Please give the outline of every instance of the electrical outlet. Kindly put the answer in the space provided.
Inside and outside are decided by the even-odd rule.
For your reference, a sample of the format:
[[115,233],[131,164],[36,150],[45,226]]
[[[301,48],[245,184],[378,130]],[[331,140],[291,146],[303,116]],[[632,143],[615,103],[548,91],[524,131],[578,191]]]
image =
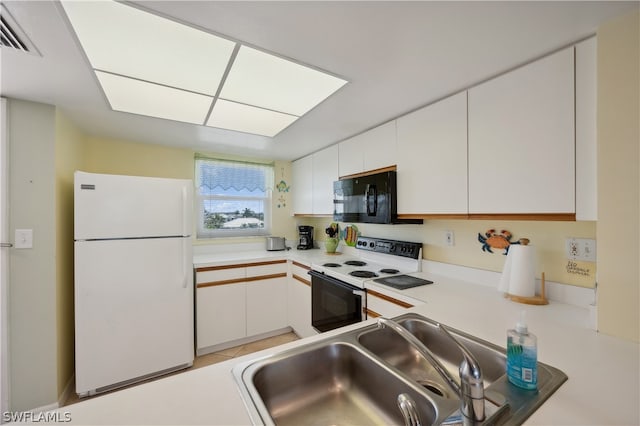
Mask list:
[[596,240],[592,239],[578,238],[571,237],[566,239],[566,257],[572,260],[595,262],[596,260]]
[[450,230],[446,230],[445,233],[445,245],[450,247],[454,246],[455,242],[454,237],[454,231]]

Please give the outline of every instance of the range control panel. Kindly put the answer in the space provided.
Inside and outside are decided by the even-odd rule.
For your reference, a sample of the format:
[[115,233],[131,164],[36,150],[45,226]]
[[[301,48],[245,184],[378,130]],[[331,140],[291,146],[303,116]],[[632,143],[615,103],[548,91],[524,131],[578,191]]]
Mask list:
[[420,255],[420,250],[422,247],[422,243],[411,242],[374,238],[361,236],[357,238],[356,247],[357,249],[366,250],[386,254],[418,259]]

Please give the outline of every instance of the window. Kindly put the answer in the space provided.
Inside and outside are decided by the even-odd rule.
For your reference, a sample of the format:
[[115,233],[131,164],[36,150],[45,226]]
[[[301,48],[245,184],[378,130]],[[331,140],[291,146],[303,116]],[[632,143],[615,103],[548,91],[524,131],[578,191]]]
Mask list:
[[198,216],[198,224],[197,237],[202,238],[268,235],[270,231],[271,211],[271,194],[274,176],[273,166],[271,165],[196,157],[195,163],[196,193]]

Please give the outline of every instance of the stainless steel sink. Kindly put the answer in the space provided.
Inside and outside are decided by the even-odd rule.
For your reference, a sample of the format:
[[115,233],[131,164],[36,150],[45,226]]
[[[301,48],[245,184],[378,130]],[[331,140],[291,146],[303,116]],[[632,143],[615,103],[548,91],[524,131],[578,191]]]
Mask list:
[[[399,394],[405,393],[415,402],[422,424],[441,424],[453,420],[459,413],[460,401],[428,362],[404,340],[390,330],[372,325],[236,366],[233,372],[254,424],[303,425],[313,424],[362,425],[376,425],[403,424],[404,420],[396,403]],[[485,379],[485,397],[490,408],[485,424],[521,424],[568,378],[561,371],[545,364],[538,362],[538,391],[528,391],[515,387],[508,382],[505,372],[506,357],[505,349],[449,327],[450,332],[478,359]],[[459,349],[437,329],[436,322],[417,314],[406,314],[393,319],[425,344],[454,377],[458,377],[458,368],[462,358]]]
[[[507,404],[509,408],[499,413],[500,418],[488,419],[499,424],[521,424],[538,408],[568,379],[562,371],[538,361],[538,391],[532,391],[521,389],[509,383],[506,374],[506,349],[452,328],[447,327],[452,333],[475,357],[481,366],[485,384],[485,397],[497,405]],[[457,398],[432,367],[402,338],[388,329],[372,327],[361,331],[358,337],[359,343],[386,363],[411,379],[422,384],[431,391],[448,398]],[[409,313],[393,319],[424,343],[454,377],[458,377],[457,370],[463,358],[459,350],[451,340],[438,330],[437,322],[417,314]]]
[[351,343],[332,339],[290,351],[255,362],[240,371],[241,382],[253,404],[252,420],[256,423],[287,425],[396,425],[405,423],[396,402],[399,394],[407,394],[416,404],[420,418],[427,424],[438,424],[458,408],[458,402],[441,398],[427,393],[418,385],[399,376],[384,364]]
[[[362,332],[358,337],[358,342],[365,348],[387,363],[442,397],[458,398],[426,359],[420,355],[418,351],[399,335],[388,328],[378,328]],[[397,317],[395,321],[415,336],[434,354],[451,375],[460,385],[458,371],[464,357],[453,341],[438,329],[437,323],[423,317],[410,317]],[[506,367],[506,355],[503,349],[488,342],[484,342],[459,331],[452,330],[456,338],[474,355],[481,366],[486,389],[490,387],[493,383],[505,375]]]

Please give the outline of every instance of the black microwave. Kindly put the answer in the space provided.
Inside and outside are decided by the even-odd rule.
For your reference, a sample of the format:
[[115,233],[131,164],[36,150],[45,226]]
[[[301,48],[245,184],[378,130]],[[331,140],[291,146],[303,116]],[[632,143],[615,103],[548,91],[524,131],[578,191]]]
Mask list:
[[397,176],[394,170],[385,172],[362,176],[342,179],[334,182],[334,203],[333,220],[343,222],[391,224],[408,223],[419,224],[423,223],[423,219],[397,219]]

